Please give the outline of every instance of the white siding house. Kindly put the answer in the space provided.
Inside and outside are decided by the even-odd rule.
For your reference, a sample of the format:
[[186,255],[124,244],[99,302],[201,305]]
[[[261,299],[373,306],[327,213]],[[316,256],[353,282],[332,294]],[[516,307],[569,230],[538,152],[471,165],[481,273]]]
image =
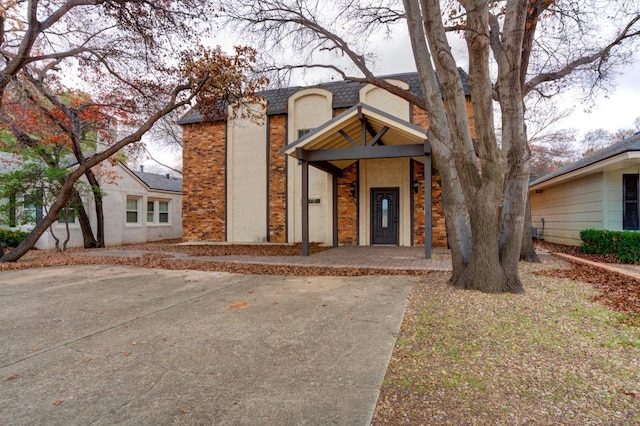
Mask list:
[[530,186],[532,225],[537,228],[538,237],[550,242],[569,245],[581,245],[579,232],[587,228],[613,230],[640,230],[639,194],[640,154],[640,132],[633,136],[562,168],[555,172],[533,181]]
[[[182,179],[174,177],[132,170],[119,161],[113,165],[106,162],[95,167],[94,171],[104,194],[103,202],[105,241],[106,246],[180,238],[182,234]],[[82,231],[75,216],[69,218],[70,238],[67,247],[83,247]],[[19,157],[0,152],[0,174],[19,167]],[[92,196],[83,196],[86,211],[95,235],[97,224]],[[37,249],[46,249],[55,247],[55,240],[49,228],[40,238],[36,245]],[[65,222],[61,220],[52,225],[54,234],[62,241],[66,238]],[[19,220],[10,223],[0,223],[5,228],[29,231],[34,224],[21,224]],[[43,213],[40,208],[34,217],[41,218]]]

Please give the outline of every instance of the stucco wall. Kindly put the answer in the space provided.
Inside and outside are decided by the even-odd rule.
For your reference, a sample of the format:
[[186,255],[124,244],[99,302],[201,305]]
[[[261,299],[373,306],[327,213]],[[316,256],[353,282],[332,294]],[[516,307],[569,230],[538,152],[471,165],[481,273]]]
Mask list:
[[532,226],[537,227],[539,236],[542,231],[542,219],[544,219],[544,228],[543,239],[549,242],[570,245],[581,245],[579,231],[589,228],[603,229],[604,223],[603,193],[604,183],[604,173],[597,173],[592,175],[544,188],[538,193],[531,191],[531,201]]
[[[393,115],[405,121],[410,121],[410,114],[411,110],[410,105],[407,101],[397,96],[392,94],[381,88],[371,85],[365,85],[360,91],[360,102],[361,102],[378,109]],[[387,80],[388,82],[404,89],[408,89],[408,84],[405,82],[397,80]]]
[[227,221],[228,230],[227,240],[233,242],[266,242],[267,229],[267,201],[266,120],[257,121],[245,118],[230,120],[228,127],[228,143],[227,162],[228,166],[227,185],[228,202]]
[[[289,141],[297,140],[299,130],[313,129],[332,119],[333,115],[332,104],[332,94],[328,91],[315,88],[301,90],[289,98],[288,134]],[[309,205],[309,235],[310,241],[331,244],[333,238],[332,219],[332,185],[331,176],[310,166],[309,171],[309,199],[319,199],[320,203]],[[295,159],[289,157],[288,162],[288,240],[298,242],[302,240],[301,225],[301,167]]]

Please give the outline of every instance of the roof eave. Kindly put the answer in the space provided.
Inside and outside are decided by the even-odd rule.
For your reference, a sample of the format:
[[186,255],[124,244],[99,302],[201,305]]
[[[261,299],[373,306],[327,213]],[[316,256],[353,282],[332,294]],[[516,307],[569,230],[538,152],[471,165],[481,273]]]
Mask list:
[[562,174],[540,182],[530,186],[528,190],[533,191],[556,185],[567,181],[576,179],[583,176],[603,171],[607,171],[620,167],[614,167],[618,164],[623,161],[640,159],[640,151],[626,151],[621,153],[582,167]]

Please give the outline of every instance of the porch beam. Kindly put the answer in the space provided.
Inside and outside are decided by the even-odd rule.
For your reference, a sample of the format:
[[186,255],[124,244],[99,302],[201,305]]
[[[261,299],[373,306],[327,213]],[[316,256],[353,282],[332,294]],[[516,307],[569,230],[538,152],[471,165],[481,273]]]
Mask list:
[[343,177],[343,171],[339,167],[335,166],[327,161],[310,162],[310,164],[316,168],[325,172],[333,176],[341,178]]
[[385,145],[345,148],[330,149],[310,151],[300,148],[296,148],[296,158],[312,162],[327,161],[350,160],[389,158],[414,157],[418,157],[427,154],[424,152],[425,146],[422,144],[412,144],[408,145]]
[[338,130],[338,132],[341,135],[354,147],[358,147],[359,146],[357,142],[348,134],[342,129]]
[[369,144],[369,146],[374,146],[377,142],[380,146],[385,144],[381,139],[388,130],[389,130],[389,126],[384,126],[373,138]]

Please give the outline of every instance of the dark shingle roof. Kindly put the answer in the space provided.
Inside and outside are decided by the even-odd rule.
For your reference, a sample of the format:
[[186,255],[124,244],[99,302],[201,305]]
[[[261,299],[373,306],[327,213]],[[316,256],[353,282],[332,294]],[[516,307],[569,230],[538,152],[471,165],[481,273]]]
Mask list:
[[174,192],[182,192],[182,178],[178,178],[172,177],[168,174],[164,175],[138,171],[132,171],[132,173],[138,177],[143,183],[153,190],[158,190]]
[[541,177],[531,182],[529,186],[533,186],[557,177],[577,170],[583,168],[625,152],[640,151],[640,132],[637,132],[632,136],[619,142],[594,153],[575,162],[561,168],[556,171]]
[[[304,87],[299,86],[269,90],[257,94],[264,97],[267,102],[267,115],[287,114],[288,101],[289,97],[299,90],[311,88],[320,88],[330,91],[333,95],[333,109],[350,108],[359,102],[359,91],[366,84],[357,82],[342,80]],[[380,78],[401,80],[407,83],[410,91],[419,97],[423,96],[417,72],[404,73],[382,76]],[[194,108],[179,119],[178,124],[184,125],[201,122],[203,118]],[[470,93],[468,82],[468,75],[463,69],[458,68],[465,93],[468,97]]]

